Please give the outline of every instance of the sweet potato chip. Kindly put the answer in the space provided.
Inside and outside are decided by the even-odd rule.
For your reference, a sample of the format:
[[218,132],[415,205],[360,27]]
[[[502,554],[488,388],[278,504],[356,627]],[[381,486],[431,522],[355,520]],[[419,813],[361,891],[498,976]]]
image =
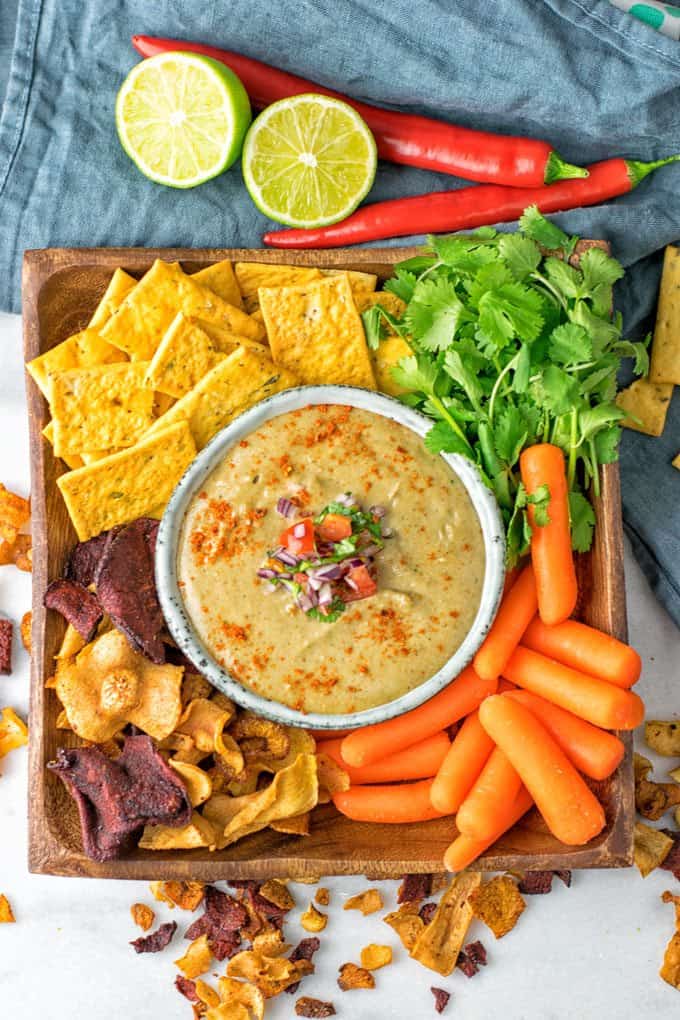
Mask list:
[[148,906],[141,903],[136,903],[131,906],[131,915],[134,923],[144,931],[149,931],[153,924],[155,919],[155,912]]
[[83,638],[85,642],[91,641],[103,616],[103,611],[96,595],[75,581],[64,578],[53,581],[47,588],[43,597],[43,603],[46,608],[59,612],[66,620]]
[[24,572],[32,572],[32,537],[28,534],[19,533],[12,544],[0,539],[0,565],[7,565],[12,564]]
[[348,790],[350,786],[350,779],[348,774],[329,756],[323,753],[317,753],[317,766],[319,786],[319,804],[329,803],[335,794]]
[[232,1004],[240,1004],[246,1007],[252,1020],[263,1020],[265,1008],[264,994],[254,984],[237,980],[231,977],[221,977],[218,982],[219,996],[223,1003]]
[[661,897],[664,903],[672,902],[675,906],[675,931],[665,950],[664,961],[659,973],[662,979],[680,991],[680,897],[666,890]]
[[332,1003],[325,1001],[309,997],[302,997],[295,1002],[295,1015],[310,1018],[326,1018],[335,1015],[336,1012]]
[[514,881],[508,876],[498,876],[481,886],[478,877],[477,887],[470,893],[469,901],[473,914],[487,925],[498,939],[510,932],[517,922],[526,905]]
[[660,436],[663,431],[673,391],[673,385],[669,383],[655,383],[646,378],[637,379],[628,387],[617,394],[616,404],[629,415],[620,422],[622,426],[653,436]]
[[125,636],[116,629],[105,633],[86,646],[73,661],[63,659],[57,673],[57,694],[67,713],[69,721],[75,732],[84,739],[99,742],[109,739],[127,723],[131,723],[159,741],[168,736],[176,727],[180,717],[181,705],[180,697],[182,668],[169,665],[156,666],[131,648]]
[[27,611],[22,617],[20,625],[20,634],[22,643],[25,649],[30,655],[31,651],[32,611]]
[[205,893],[205,883],[190,881],[164,881],[156,883],[152,883],[152,890],[156,899],[169,904],[173,909],[175,905],[181,909],[194,912],[203,901]]
[[295,901],[284,882],[279,879],[273,878],[263,883],[259,890],[259,894],[267,900],[286,912],[292,909],[295,905]]
[[188,824],[181,827],[158,825],[147,825],[138,844],[141,849],[157,851],[171,849],[195,849],[203,847],[213,850],[216,846],[217,834],[209,821],[194,811]]
[[247,949],[235,955],[227,964],[227,973],[229,977],[241,978],[254,984],[266,998],[274,997],[291,985],[314,971],[314,966],[310,961],[302,959],[295,961],[281,957],[267,957]]
[[311,812],[307,811],[286,819],[280,819],[270,823],[270,828],[274,831],[285,834],[294,835],[309,835],[310,829]]
[[262,263],[236,262],[234,269],[239,288],[242,295],[245,308],[249,313],[255,312],[259,307],[259,289],[263,287],[282,287],[306,284],[322,278],[321,272],[317,268]]
[[430,923],[422,929],[410,951],[410,955],[420,963],[443,975],[449,975],[453,970],[473,916],[470,898],[480,889],[481,875],[477,872],[463,872],[454,879],[442,897]]
[[362,989],[371,989],[375,988],[375,980],[372,974],[368,970],[353,963],[349,962],[344,964],[339,968],[340,976],[337,982],[339,987],[343,991]]
[[119,267],[114,272],[104,293],[89,323],[89,328],[93,330],[99,330],[103,327],[120,305],[129,292],[136,286],[137,280]]
[[[230,712],[222,708],[213,701],[205,698],[198,698],[191,702],[184,710],[176,728],[177,732],[191,737],[196,747],[206,755],[218,751],[219,739],[230,720]],[[243,766],[243,758],[241,757],[241,770]]]
[[177,929],[177,922],[168,922],[160,925],[158,929],[149,935],[140,937],[130,942],[137,954],[155,953],[159,952],[166,948],[171,941]]
[[220,1003],[220,1004],[207,1010],[203,1015],[206,1020],[251,1020],[251,1015],[247,1007],[240,1003]]
[[4,757],[11,751],[26,744],[28,740],[28,729],[26,725],[11,707],[5,707],[0,712],[0,758]]
[[30,506],[29,501],[8,490],[4,485],[0,482],[0,537],[10,544],[14,542],[22,526],[28,522],[30,515]]
[[55,656],[57,663],[57,671],[59,667],[59,660],[72,660],[85,647],[86,642],[76,629],[69,624],[67,627],[59,649]]
[[214,1007],[220,1005],[220,998],[216,990],[199,978],[194,982],[194,988],[197,1000],[205,1005],[209,1007]]
[[653,870],[661,865],[673,848],[674,844],[673,840],[659,830],[637,821],[634,832],[634,863],[638,868],[642,877],[646,878]]
[[10,620],[0,619],[0,675],[10,675],[12,671],[12,651],[13,625]]
[[191,274],[192,280],[216,294],[229,304],[242,309],[242,295],[231,262],[227,260],[222,260]]
[[372,888],[362,893],[349,898],[345,902],[343,906],[343,910],[349,910],[358,909],[365,916],[373,913],[381,909],[384,905],[381,893],[378,889]]
[[208,943],[207,935],[202,935],[191,943],[186,952],[182,957],[174,961],[175,965],[181,970],[184,976],[190,979],[194,979],[209,970],[212,963],[213,956]]
[[46,399],[50,400],[50,380],[55,374],[80,369],[85,369],[106,364],[118,363],[127,361],[126,355],[105,341],[96,329],[91,326],[73,335],[26,364],[26,368],[40,389]]
[[287,952],[290,946],[283,941],[283,937],[281,931],[277,929],[269,929],[255,936],[252,940],[252,950],[257,953],[271,957],[282,956]]
[[645,723],[645,741],[652,750],[663,756],[680,756],[680,721],[665,721],[651,720]]
[[317,909],[311,902],[307,909],[300,917],[300,923],[304,930],[311,932],[319,932],[324,930],[328,922],[328,916]]
[[65,577],[75,581],[86,588],[94,585],[100,562],[109,544],[120,531],[120,526],[115,528],[105,531],[86,541],[77,543],[73,548],[70,553],[65,572]]
[[15,918],[10,904],[5,894],[0,894],[0,923],[15,923]]
[[383,917],[383,921],[389,925],[398,935],[403,946],[410,952],[425,927],[424,921],[419,915],[416,904],[410,903],[404,903],[398,910],[387,914]]
[[208,773],[196,765],[170,758],[168,763],[178,774],[185,785],[192,807],[196,807],[208,800],[212,793],[212,781]]
[[635,780],[635,795],[637,811],[644,817],[651,820],[657,820],[673,807],[680,804],[680,785],[676,783],[658,783],[647,780],[647,776],[653,769],[652,763],[642,755],[635,753],[634,758]]
[[388,965],[392,962],[392,950],[390,946],[371,943],[367,946],[361,949],[360,958],[361,966],[367,970],[372,971]]

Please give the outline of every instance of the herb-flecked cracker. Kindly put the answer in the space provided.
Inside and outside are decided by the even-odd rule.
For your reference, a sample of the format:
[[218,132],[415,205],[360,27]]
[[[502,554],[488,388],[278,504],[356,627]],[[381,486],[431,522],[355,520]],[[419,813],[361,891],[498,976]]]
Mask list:
[[651,354],[650,380],[655,383],[667,383],[680,384],[680,248],[668,245],[665,251],[654,336]]
[[57,455],[69,454],[132,446],[150,426],[153,420],[153,392],[144,385],[147,363],[123,363],[60,372],[50,377],[49,395],[54,427],[54,450]]
[[135,446],[112,455],[95,463],[64,474],[57,481],[79,539],[83,541],[118,524],[123,524],[145,515],[154,508],[166,502],[186,468],[196,455],[196,447],[187,421],[179,421],[142,440]]
[[360,271],[336,269],[325,269],[320,271],[324,277],[328,277],[340,275],[347,276],[353,296],[358,307],[361,303],[365,302],[369,295],[374,292],[377,284],[377,275]]
[[178,313],[166,332],[149,365],[145,377],[145,384],[151,389],[158,390],[178,398],[182,396],[194,387],[206,373],[212,369],[225,355],[219,350],[210,337],[204,330]]
[[265,349],[258,351],[253,347],[240,347],[217,364],[198,384],[175,403],[170,410],[153,424],[147,435],[154,435],[169,425],[183,420],[189,424],[197,449],[202,449],[216,433],[241,413],[272,394],[295,386],[297,382],[295,376],[284,368],[274,365]]
[[260,289],[260,300],[274,362],[292,371],[303,384],[347,384],[375,390],[376,385],[362,323],[356,308],[348,280],[346,275],[338,275],[302,286]]
[[137,280],[120,268],[117,268],[113,274],[109,283],[89,323],[89,329],[101,330],[115,312],[127,295],[137,285]]
[[243,308],[241,292],[230,260],[223,260],[191,274],[193,280],[216,294],[228,303],[238,308]]
[[252,339],[258,339],[264,334],[261,326],[240,309],[229,304],[185,274],[178,265],[157,260],[127,297],[103,329],[102,334],[107,341],[129,354],[132,360],[150,361],[164,334],[178,311],[188,316],[196,316]]
[[104,340],[96,330],[88,328],[70,337],[26,364],[26,368],[46,398],[49,399],[49,377],[56,373],[81,368],[87,368],[102,364],[107,364],[126,361],[126,355],[121,351]]
[[302,285],[322,278],[322,274],[317,268],[309,267],[251,262],[241,262],[235,264],[235,272],[246,310],[250,312],[256,311],[260,305],[258,293],[261,287],[278,287],[298,285]]
[[669,383],[655,383],[646,378],[639,378],[627,388],[619,392],[616,398],[616,404],[630,416],[621,421],[622,426],[654,436],[660,436],[663,431],[669,405],[672,397],[673,385]]

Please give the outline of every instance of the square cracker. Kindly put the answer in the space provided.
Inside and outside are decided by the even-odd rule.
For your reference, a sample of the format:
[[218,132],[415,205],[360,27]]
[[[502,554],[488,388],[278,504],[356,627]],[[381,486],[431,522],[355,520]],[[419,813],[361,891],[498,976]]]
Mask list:
[[95,463],[64,474],[57,481],[79,539],[83,541],[118,524],[123,524],[145,515],[167,502],[175,486],[196,454],[196,448],[187,421],[182,421],[161,430],[132,447],[114,454]]
[[377,285],[377,275],[360,271],[336,269],[325,269],[321,271],[322,275],[326,277],[340,275],[346,275],[349,281],[353,296],[358,307],[360,302],[364,301],[367,296],[374,292]]
[[235,272],[246,310],[252,313],[259,308],[258,290],[263,287],[277,287],[301,285],[323,278],[319,269],[308,267],[251,262],[241,262],[235,264]]
[[240,309],[243,308],[241,292],[230,260],[223,260],[191,274],[191,279],[210,290],[228,303]]
[[49,398],[54,428],[54,451],[58,455],[104,450],[132,446],[147,430],[153,422],[153,392],[144,385],[147,363],[126,363],[102,365],[56,373],[50,376]]
[[679,470],[680,470],[680,453],[678,453],[672,462],[672,466]]
[[49,376],[55,373],[81,368],[87,368],[97,365],[128,361],[126,355],[121,351],[104,340],[96,330],[89,327],[75,334],[26,364],[26,368],[46,398],[49,399]]
[[[673,391],[673,384],[651,382],[647,377],[636,380],[627,388],[619,392],[615,403],[631,416],[621,421],[622,426],[654,436],[658,436],[662,434]],[[632,419],[639,418],[639,423]]]
[[[77,454],[70,455],[68,454],[61,457],[69,469],[75,469],[82,466],[85,462],[83,458]],[[43,435],[53,448],[54,441],[54,425],[52,421],[49,421],[42,430]]]
[[179,312],[166,332],[149,365],[144,380],[146,386],[178,398],[182,396],[194,387],[206,373],[225,357],[205,331],[193,321],[187,319]]
[[680,385],[680,248],[668,245],[665,250],[664,260],[652,349],[649,379],[655,383],[672,383]]
[[149,431],[150,437],[170,424],[183,420],[188,422],[197,448],[202,449],[216,433],[241,413],[272,394],[296,385],[297,380],[291,373],[273,363],[264,349],[260,352],[253,347],[239,348],[222,360],[190,391],[173,405],[168,412],[155,422]]
[[136,286],[138,280],[118,267],[114,272],[108,285],[89,323],[89,328],[99,330],[105,325],[130,291]]
[[260,289],[260,301],[273,358],[277,364],[291,370],[303,384],[347,384],[374,390],[376,386],[363,327],[346,275],[336,275],[302,286]]
[[157,260],[127,297],[103,329],[102,334],[107,341],[129,354],[133,361],[147,361],[152,358],[162,338],[178,311],[188,316],[197,316],[224,328],[252,339],[257,339],[263,335],[262,327],[239,308],[229,304],[185,274],[178,265]]

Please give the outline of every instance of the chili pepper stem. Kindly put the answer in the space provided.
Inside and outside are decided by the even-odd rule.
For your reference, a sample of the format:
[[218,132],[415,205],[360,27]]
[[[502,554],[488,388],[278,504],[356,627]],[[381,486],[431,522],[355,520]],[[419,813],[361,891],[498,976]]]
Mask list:
[[628,174],[632,188],[636,187],[646,176],[661,167],[680,160],[680,154],[676,154],[665,158],[649,162],[633,160],[625,160]]
[[587,178],[590,172],[585,168],[571,164],[565,161],[553,150],[548,158],[545,169],[544,180],[544,184],[550,184],[556,181],[561,180],[580,178]]

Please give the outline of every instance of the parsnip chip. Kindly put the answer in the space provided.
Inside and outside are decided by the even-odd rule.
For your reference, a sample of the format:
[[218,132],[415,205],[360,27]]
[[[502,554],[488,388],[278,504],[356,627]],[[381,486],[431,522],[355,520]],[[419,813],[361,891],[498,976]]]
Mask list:
[[199,978],[195,982],[195,992],[200,1002],[209,1007],[219,1006],[220,1002],[220,998],[216,990]]
[[284,759],[290,750],[290,739],[284,726],[257,716],[247,710],[239,713],[230,726],[230,734],[238,744],[246,761],[251,762],[256,760],[260,764],[271,760],[276,761]]
[[215,752],[220,738],[224,729],[229,723],[231,717],[229,711],[223,709],[213,701],[206,698],[199,698],[189,703],[184,710],[176,728],[177,732],[191,737],[196,747],[207,754]]
[[680,384],[680,248],[669,245],[665,250],[653,343],[651,352],[650,379],[653,383]]
[[[221,1003],[220,1005],[208,1009],[203,1015],[206,1020],[251,1020],[251,1015],[246,1007],[239,1003]],[[199,1013],[194,1015],[200,1016]]]
[[208,935],[203,935],[191,942],[191,943],[183,957],[173,961],[187,978],[194,979],[209,970],[212,962],[213,956],[208,943]]
[[272,957],[281,956],[288,952],[290,946],[283,941],[283,937],[281,931],[272,928],[261,933],[255,936],[252,941],[252,950],[257,953],[265,956]]
[[[471,873],[477,876],[477,882],[469,895],[469,903],[475,916],[484,922],[492,931],[498,940],[512,930],[524,909],[526,904],[513,879],[508,876],[498,876],[483,885],[479,885],[480,873]],[[463,878],[466,872],[458,877]]]
[[311,902],[306,911],[304,911],[300,918],[300,923],[304,930],[310,932],[317,933],[324,930],[328,922],[328,916],[317,909]]
[[212,687],[208,680],[198,673],[189,672],[185,672],[182,685],[182,700],[183,706],[187,706],[192,700],[211,697]]
[[64,659],[66,660],[74,658],[85,646],[87,642],[82,636],[72,625],[68,624],[59,649],[55,656],[56,659]]
[[372,975],[368,970],[353,963],[349,962],[344,964],[339,968],[340,976],[337,981],[338,985],[342,991],[361,989],[373,989],[375,986],[375,980]]
[[180,828],[147,825],[138,844],[141,849],[152,850],[183,849],[194,849],[203,847],[213,850],[217,844],[217,834],[209,821],[194,811],[191,820],[188,825]]
[[261,791],[238,798],[221,795],[212,796],[204,807],[204,814],[221,834],[218,838],[218,848],[222,849],[244,836],[262,829],[275,820],[299,814],[312,808],[317,803],[318,789],[315,756],[301,753],[293,765],[275,774],[272,783]]
[[653,870],[661,865],[673,848],[675,842],[661,831],[637,821],[634,832],[634,863],[638,868],[642,877],[646,878]]
[[242,305],[242,295],[231,262],[227,260],[222,260],[191,274],[192,280],[211,291],[229,304],[240,309]]
[[329,756],[323,753],[317,753],[317,764],[319,787],[319,804],[329,803],[332,799],[334,794],[348,790],[350,786],[350,779],[348,774]]
[[177,906],[184,910],[195,911],[203,900],[205,893],[205,884],[200,882],[186,881],[162,881],[151,883],[151,889],[154,896],[159,902],[166,902],[172,909]]
[[314,966],[310,961],[302,959],[294,961],[281,957],[267,957],[247,949],[235,955],[227,964],[227,976],[234,978],[241,978],[254,984],[262,993],[265,998],[274,997],[299,980],[314,971]]
[[652,750],[663,756],[680,756],[680,721],[667,721],[651,720],[645,723],[645,741]]
[[10,904],[5,894],[0,894],[0,923],[15,923],[15,918]]
[[635,780],[635,797],[638,813],[649,820],[657,820],[673,807],[680,804],[680,786],[676,783],[660,783],[649,781],[646,776],[653,770],[652,763],[643,756],[635,753],[634,758]]
[[619,392],[615,403],[629,415],[619,423],[623,426],[653,436],[660,436],[663,431],[674,385],[667,383],[655,383],[646,378],[641,378],[636,380],[627,388]]
[[47,400],[51,402],[50,387],[50,378],[56,374],[72,370],[91,368],[95,366],[128,361],[126,355],[103,339],[97,330],[88,328],[73,335],[59,344],[27,363],[26,368]]
[[472,897],[479,893],[481,876],[479,872],[463,872],[454,879],[443,895],[431,920],[420,933],[410,951],[410,955],[423,965],[443,975],[448,975],[453,971],[473,916]]
[[185,785],[192,807],[196,807],[207,801],[212,794],[212,781],[207,772],[196,765],[188,762],[183,762],[172,758],[167,762],[179,775]]
[[370,971],[376,970],[388,965],[392,962],[392,947],[372,943],[361,949],[360,959],[362,967]]
[[259,309],[259,289],[263,287],[280,287],[306,284],[322,278],[321,272],[317,268],[248,262],[237,262],[234,267],[236,277],[246,310],[251,313]]
[[[221,732],[216,739],[215,751],[218,756],[217,760],[224,774],[232,776],[237,779],[244,774],[245,759],[241,750],[235,740],[227,733]],[[252,792],[256,789],[257,784],[256,780]]]
[[229,304],[185,274],[178,265],[157,260],[128,295],[112,317],[102,329],[102,336],[109,343],[127,353],[133,361],[147,361],[152,358],[165,332],[178,311],[188,316],[196,316],[253,339],[259,339],[263,334],[261,327],[239,308]]
[[270,823],[270,828],[275,831],[283,834],[296,835],[309,835],[310,831],[311,812],[304,812],[286,819],[281,819]]
[[188,423],[197,448],[202,449],[220,430],[241,413],[267,397],[296,385],[298,380],[284,368],[274,365],[264,348],[260,351],[253,347],[238,348],[222,360],[202,378],[198,384],[175,403],[169,411],[155,422],[148,433],[149,439],[169,426],[181,422]]
[[181,397],[198,384],[201,379],[224,358],[225,354],[218,349],[205,331],[178,313],[168,328],[161,341],[148,366],[144,379],[146,386],[177,398]]
[[262,771],[275,773],[290,767],[297,759],[300,754],[314,754],[316,749],[316,742],[314,738],[308,731],[294,727],[283,727],[289,744],[288,751],[284,757],[278,758],[268,755],[254,757],[248,764],[247,769],[252,768],[255,772]]
[[263,1020],[265,1009],[264,995],[256,985],[229,977],[221,977],[218,982],[219,995],[222,1002],[229,1004],[240,1004],[246,1007],[252,1020]]
[[96,330],[101,330],[121,304],[127,295],[137,285],[137,280],[122,269],[118,267],[114,272],[104,293],[89,323],[89,329]]
[[83,541],[113,527],[146,515],[149,510],[166,503],[178,481],[196,454],[196,448],[188,423],[181,420],[144,438],[134,446],[89,465],[61,475],[57,481],[79,539]]
[[10,544],[14,543],[22,526],[28,522],[30,515],[30,505],[28,500],[8,490],[4,485],[0,482],[0,537]]
[[31,639],[32,619],[32,615],[31,611],[27,611],[22,617],[20,625],[20,634],[23,646],[30,655],[31,651]]
[[383,917],[383,921],[389,925],[397,934],[404,947],[410,952],[425,927],[425,923],[418,912],[418,905],[413,903],[403,903],[396,911],[389,913]]
[[664,903],[672,902],[675,906],[675,931],[665,950],[664,961],[659,973],[662,979],[680,991],[680,897],[666,890],[661,897]]
[[362,323],[357,311],[346,276],[335,276],[300,287],[264,288],[260,290],[260,301],[273,358],[276,364],[294,373],[303,384],[340,384],[353,385],[375,390],[376,386]]
[[109,739],[127,723],[132,723],[158,741],[164,739],[176,728],[181,712],[180,692],[183,669],[169,664],[157,666],[132,649],[124,635],[115,629],[105,633],[86,646],[73,660],[60,660],[56,689],[74,731],[85,740],[100,742]]
[[13,750],[28,743],[28,729],[26,725],[11,707],[5,707],[0,712],[0,759]]
[[279,879],[273,878],[263,883],[259,890],[259,894],[271,903],[285,911],[291,910],[295,905],[295,901],[285,883]]
[[365,916],[373,913],[383,908],[383,900],[380,891],[374,887],[360,894],[351,897],[347,899],[343,906],[344,911],[358,909]]
[[133,922],[144,931],[149,931],[153,924],[155,919],[155,912],[148,906],[141,903],[134,903],[130,909]]

